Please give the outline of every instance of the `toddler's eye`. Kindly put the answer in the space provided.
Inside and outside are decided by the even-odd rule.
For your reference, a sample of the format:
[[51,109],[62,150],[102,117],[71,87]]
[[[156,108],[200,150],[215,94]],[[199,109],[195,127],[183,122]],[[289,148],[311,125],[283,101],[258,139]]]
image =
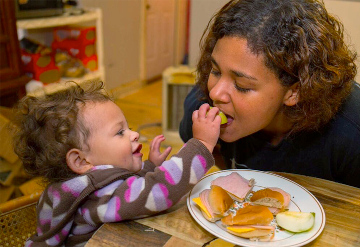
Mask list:
[[116,134],[118,135],[122,135],[120,136],[124,135],[125,130],[121,130]]

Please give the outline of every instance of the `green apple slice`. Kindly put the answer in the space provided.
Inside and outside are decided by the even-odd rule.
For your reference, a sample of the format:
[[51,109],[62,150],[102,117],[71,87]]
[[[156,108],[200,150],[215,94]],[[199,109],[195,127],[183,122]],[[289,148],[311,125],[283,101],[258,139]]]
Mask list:
[[[227,118],[225,114],[222,112],[220,110],[218,115],[221,117],[221,124],[224,124],[228,122]],[[214,107],[210,107],[210,109],[212,108]]]
[[311,212],[302,212],[290,211],[287,211],[276,214],[276,218],[277,224],[281,227],[289,231],[297,233],[306,231],[312,228],[314,224],[315,220],[315,213]]

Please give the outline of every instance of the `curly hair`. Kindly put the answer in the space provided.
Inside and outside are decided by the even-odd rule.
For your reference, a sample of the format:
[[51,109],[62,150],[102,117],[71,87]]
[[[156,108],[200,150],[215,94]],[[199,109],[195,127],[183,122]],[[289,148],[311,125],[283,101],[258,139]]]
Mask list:
[[105,102],[113,99],[104,91],[104,83],[100,81],[90,81],[85,83],[81,86],[75,83],[67,89],[52,94],[39,97],[27,96],[20,100],[16,108],[16,113],[15,122],[17,129],[14,139],[14,151],[22,161],[26,172],[35,177],[40,176],[47,182],[59,182],[77,176],[66,164],[66,155],[69,150],[73,148],[83,149],[90,134],[89,130],[82,121],[81,112],[82,107],[88,102]]
[[299,101],[294,107],[284,106],[284,114],[293,125],[291,134],[307,131],[318,130],[332,119],[345,99],[351,91],[357,69],[355,64],[356,53],[350,50],[344,41],[344,29],[342,23],[328,13],[322,1],[310,0],[232,0],[225,5],[213,16],[204,32],[200,42],[201,54],[197,67],[197,83],[206,95],[207,100],[211,101],[208,95],[207,83],[211,67],[211,55],[218,40],[224,37],[234,37],[245,38],[252,53],[264,56],[265,64],[279,79],[283,87],[288,87],[299,82]]

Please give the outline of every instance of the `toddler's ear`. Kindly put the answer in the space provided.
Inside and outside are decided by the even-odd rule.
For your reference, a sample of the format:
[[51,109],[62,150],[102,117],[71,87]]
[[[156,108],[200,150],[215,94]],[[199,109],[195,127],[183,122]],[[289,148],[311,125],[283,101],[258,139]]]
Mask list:
[[78,174],[82,174],[86,172],[93,167],[86,159],[85,156],[81,150],[75,148],[68,151],[66,157],[66,161],[69,168],[74,172]]

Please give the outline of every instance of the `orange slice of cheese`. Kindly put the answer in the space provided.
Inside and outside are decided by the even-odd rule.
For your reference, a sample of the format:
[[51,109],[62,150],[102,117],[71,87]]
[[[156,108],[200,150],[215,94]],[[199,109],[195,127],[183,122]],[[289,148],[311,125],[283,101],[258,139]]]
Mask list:
[[193,201],[194,202],[202,209],[209,218],[213,218],[212,216],[204,205],[201,201],[200,197],[196,197],[198,198],[194,198],[192,199]]
[[252,227],[246,228],[242,228],[232,227],[231,226],[227,227],[228,230],[239,233],[249,232],[255,230],[255,228],[250,228]]

